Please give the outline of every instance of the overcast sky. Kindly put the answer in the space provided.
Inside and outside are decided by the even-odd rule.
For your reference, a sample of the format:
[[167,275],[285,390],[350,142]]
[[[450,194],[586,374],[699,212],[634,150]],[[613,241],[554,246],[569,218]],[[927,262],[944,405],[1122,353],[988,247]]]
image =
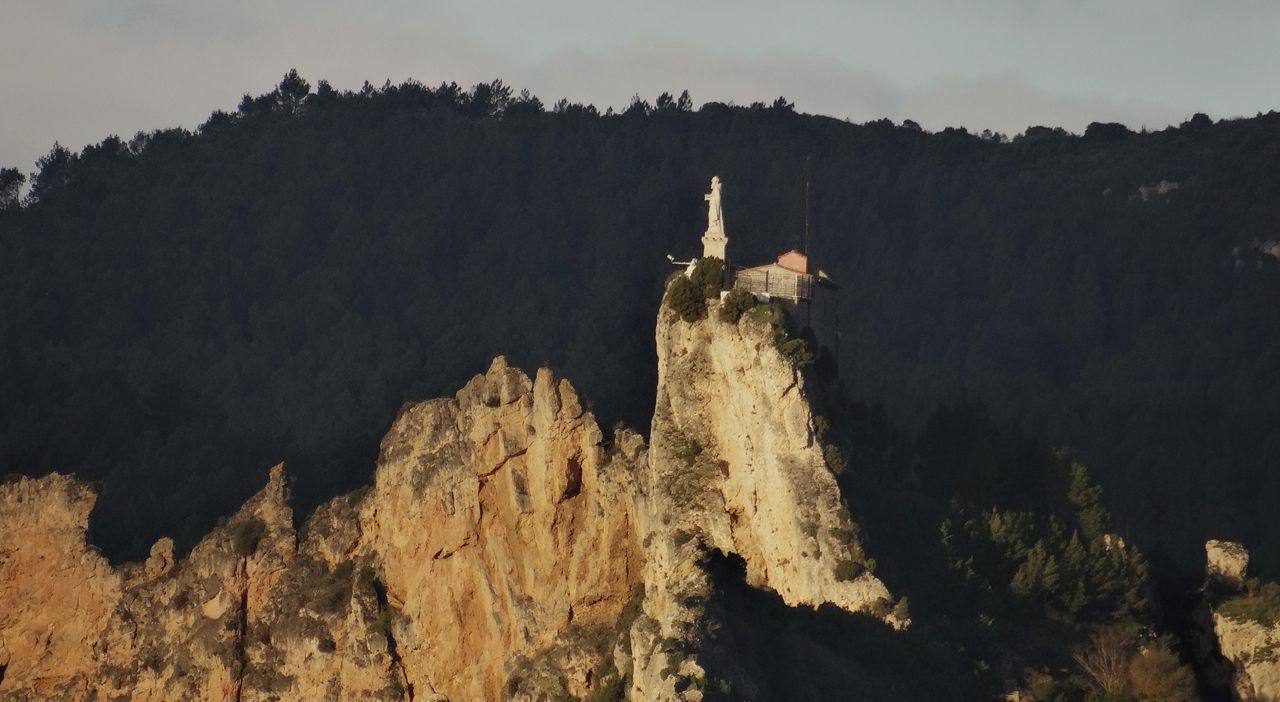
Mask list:
[[163,2],[159,0],[0,0],[0,163],[27,170],[56,140],[76,150],[105,136],[171,126],[196,127],[215,109],[233,110],[242,94],[267,92],[291,66],[314,83],[324,78],[340,89],[412,78],[431,84],[452,80],[467,85],[500,77],[517,88],[527,87],[549,104],[560,97],[607,106],[625,106],[635,92],[651,100],[660,92],[688,89],[697,104],[713,100],[747,103],[786,95],[801,110],[860,121],[884,117],[915,120],[931,130],[952,125],[1014,133],[1040,123],[1080,131],[1093,120],[1159,128],[1202,111],[1214,117],[1248,116],[1280,107],[1280,0],[871,0],[860,2],[805,0],[610,3],[590,0],[385,2],[294,0]]

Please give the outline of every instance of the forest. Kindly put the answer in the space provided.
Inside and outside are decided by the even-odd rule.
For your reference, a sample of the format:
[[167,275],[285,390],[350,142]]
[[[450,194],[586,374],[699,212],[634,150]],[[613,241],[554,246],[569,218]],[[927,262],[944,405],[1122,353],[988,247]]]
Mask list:
[[[1254,553],[1257,572],[1274,577],[1280,562],[1280,337],[1280,112],[1215,122],[1202,114],[1158,132],[1094,123],[1081,135],[1039,126],[1014,136],[877,121],[860,124],[799,112],[783,98],[739,107],[667,93],[616,112],[562,100],[551,105],[497,81],[468,88],[407,82],[342,92],[290,72],[274,90],[213,114],[201,126],[110,137],[76,152],[56,144],[29,175],[10,167],[0,173],[0,473],[74,472],[101,485],[90,534],[113,560],[138,558],[162,534],[186,548],[260,486],[267,467],[285,461],[300,512],[370,480],[379,440],[402,404],[451,393],[498,353],[529,369],[544,364],[573,381],[605,426],[618,420],[647,431],[656,377],[653,324],[673,256],[696,255],[710,176],[722,178],[731,265],[755,265],[804,242],[806,162],[811,182],[809,254],[841,286],[838,370],[843,392],[885,436],[909,435],[913,461],[852,453],[849,463],[879,462],[878,486],[915,481],[940,506],[948,495],[981,495],[946,516],[949,542],[974,551],[998,532],[1034,545],[1044,524],[1020,521],[1032,472],[1053,470],[1056,486],[1070,485],[1074,459],[1088,466],[1114,530],[1172,578],[1200,572],[1205,538],[1238,539]],[[1133,606],[1123,590],[1105,603],[1054,590],[1047,606],[1075,612]],[[1096,547],[1097,527],[1068,510],[1083,537],[1044,541],[1064,559]],[[963,466],[934,450],[961,440],[943,430],[975,412],[986,419],[965,443]],[[1014,449],[985,439],[994,426],[1071,452]],[[1024,594],[1043,591],[1034,571],[1021,579]],[[890,441],[867,436],[848,447]]]

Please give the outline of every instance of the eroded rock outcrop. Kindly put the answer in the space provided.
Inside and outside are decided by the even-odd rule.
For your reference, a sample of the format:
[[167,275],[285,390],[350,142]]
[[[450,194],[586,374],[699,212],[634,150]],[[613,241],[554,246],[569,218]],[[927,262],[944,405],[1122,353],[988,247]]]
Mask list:
[[690,324],[664,306],[657,328],[659,383],[651,434],[650,460],[644,478],[650,511],[645,526],[646,561],[644,613],[632,628],[632,696],[637,699],[699,699],[708,677],[698,653],[708,644],[704,609],[712,586],[702,561],[708,550],[736,556],[744,562],[747,584],[776,591],[787,605],[812,607],[829,604],[850,612],[869,611],[888,602],[889,591],[868,569],[856,528],[817,438],[805,379],[775,347],[771,323],[758,315],[746,314],[735,324],[718,321],[718,304],[712,300],[707,318]]
[[106,560],[85,543],[85,526],[96,497],[88,487],[66,476],[52,475],[39,480],[23,479],[0,487],[0,665],[4,670],[0,693],[48,699],[86,697],[95,684],[90,675],[105,654],[101,641],[121,596],[122,577],[110,568]]
[[1280,700],[1280,587],[1273,583],[1261,583],[1246,578],[1248,551],[1238,543],[1212,540],[1206,543],[1207,579],[1201,617],[1209,638],[1205,657],[1211,663],[1202,667],[1216,675],[1214,682],[1229,688],[1235,698],[1244,702],[1267,702]]
[[[405,407],[384,441],[373,487],[330,501],[295,532],[281,465],[274,468],[264,489],[176,564],[171,540],[158,541],[145,562],[112,568],[84,539],[94,493],[66,475],[20,480],[0,489],[0,698],[17,699],[249,700],[471,700],[530,697],[540,692],[583,694],[593,686],[592,672],[607,651],[598,643],[636,592],[642,573],[642,557],[634,523],[635,476],[646,458],[643,439],[621,430],[607,450],[598,427],[569,384],[542,370],[534,381],[499,358],[454,397]],[[567,661],[551,683],[532,673],[537,660]]]
[[[542,369],[533,381],[498,358],[488,373],[473,380],[453,399],[422,403],[403,411],[384,440],[375,484],[360,513],[364,545],[381,562],[387,597],[398,618],[394,627],[399,654],[415,689],[433,688],[455,700],[497,699],[504,693],[518,697],[532,681],[518,674],[516,661],[558,647],[573,648],[593,630],[610,628],[642,577],[642,559],[634,525],[634,477],[646,454],[640,437],[621,431],[608,452],[593,416],[585,411],[571,386]],[[587,655],[575,673],[564,677],[569,693],[582,696],[591,684],[590,674],[598,655]]]
[[651,443],[625,428],[606,438],[569,383],[541,369],[533,380],[500,358],[453,396],[404,407],[383,441],[372,486],[325,503],[295,529],[283,467],[273,467],[264,488],[181,559],[163,538],[142,562],[112,567],[84,540],[94,492],[74,479],[57,474],[0,485],[0,699],[142,700],[533,700],[561,698],[699,700],[713,683],[753,690],[749,673],[713,681],[705,663],[733,659],[732,641],[711,639],[721,613],[714,587],[725,558],[742,565],[736,584],[768,597],[776,620],[796,608],[835,607],[845,614],[880,607],[889,593],[866,567],[857,531],[816,438],[804,380],[773,347],[768,323],[748,317],[736,325],[717,322],[712,319],[688,325],[663,312],[657,331],[660,376]]

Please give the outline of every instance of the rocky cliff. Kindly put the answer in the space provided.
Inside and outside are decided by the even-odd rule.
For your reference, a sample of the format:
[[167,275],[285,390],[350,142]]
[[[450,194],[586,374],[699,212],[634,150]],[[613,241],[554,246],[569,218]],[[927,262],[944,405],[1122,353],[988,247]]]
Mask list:
[[181,559],[167,539],[156,543],[147,561],[112,567],[85,540],[94,492],[65,475],[18,479],[0,486],[0,699],[155,700],[391,700],[586,699],[699,700],[730,690],[759,699],[775,698],[759,675],[736,661],[733,637],[719,636],[734,578],[785,617],[821,606],[847,613],[873,611],[898,628],[907,624],[884,612],[889,592],[871,572],[851,514],[823,457],[804,377],[774,348],[770,323],[749,314],[734,324],[719,321],[713,301],[709,318],[688,324],[664,309],[656,329],[660,375],[650,445],[626,428],[606,438],[569,383],[541,369],[533,379],[498,359],[454,396],[404,407],[383,440],[372,486],[327,502],[296,529],[283,466],[272,468],[264,488]]
[[[828,603],[849,612],[870,610],[889,599],[887,588],[869,572],[855,525],[823,455],[803,375],[776,349],[773,324],[761,315],[745,314],[736,323],[721,321],[718,302],[711,301],[705,319],[689,323],[664,305],[656,330],[659,376],[649,458],[643,477],[649,508],[647,521],[644,614],[633,626],[631,639],[634,668],[631,692],[635,699],[683,699],[687,688],[696,700],[709,675],[699,656],[708,642],[705,610],[713,586],[704,561],[709,552],[735,556],[743,562],[747,584],[776,592],[787,605],[814,607]],[[739,692],[760,694],[746,670],[731,672]],[[733,656],[723,651],[719,657],[729,662]]]
[[1238,543],[1213,540],[1206,543],[1207,573],[1205,600],[1199,614],[1207,635],[1203,655],[1206,659],[1215,660],[1219,665],[1205,665],[1205,669],[1215,674],[1213,682],[1230,689],[1235,699],[1245,702],[1272,702],[1280,699],[1280,587],[1273,583],[1261,583],[1247,578],[1248,552]]

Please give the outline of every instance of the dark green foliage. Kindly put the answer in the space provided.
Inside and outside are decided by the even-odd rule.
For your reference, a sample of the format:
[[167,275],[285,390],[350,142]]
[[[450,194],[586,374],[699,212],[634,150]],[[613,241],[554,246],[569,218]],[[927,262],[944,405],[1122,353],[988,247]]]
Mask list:
[[883,618],[889,615],[893,610],[893,604],[891,600],[881,597],[873,602],[868,609],[868,613],[877,618]]
[[668,285],[666,298],[667,304],[685,322],[693,323],[705,317],[706,311],[706,305],[700,288],[686,276],[678,275],[672,279]]
[[777,345],[777,349],[792,366],[798,370],[804,370],[813,365],[814,357],[809,341],[799,338],[784,340]]
[[1280,622],[1280,584],[1273,582],[1261,584],[1256,580],[1250,580],[1247,584],[1245,592],[1222,601],[1215,607],[1215,611],[1229,618],[1244,621],[1253,621],[1270,628]]
[[0,168],[0,214],[6,210],[16,209],[19,205],[21,188],[26,179],[25,175],[16,169],[8,168]]
[[848,495],[862,500],[855,505],[866,549],[880,558],[875,571],[896,597],[909,597],[910,606],[903,604],[915,631],[924,631],[963,655],[983,693],[970,698],[994,698],[1003,685],[1001,666],[1014,659],[1028,670],[1026,686],[1055,692],[1035,699],[1082,700],[1087,686],[1070,654],[1096,627],[1118,623],[1127,631],[1145,630],[1154,625],[1147,565],[1137,548],[1107,537],[1108,529],[1090,539],[1085,528],[1106,527],[1112,520],[1101,504],[1104,496],[1074,457],[996,423],[974,402],[939,407],[915,442],[894,428],[876,408],[844,399],[840,393],[813,382],[821,416],[830,420],[825,439],[846,449],[859,470],[836,477]]
[[830,420],[825,417],[820,415],[816,415],[812,417],[812,428],[815,439],[819,442],[825,441],[831,428]]
[[252,517],[236,522],[232,529],[230,535],[234,551],[242,557],[247,557],[254,552],[265,530],[265,525],[262,520],[256,517]]
[[806,370],[813,365],[815,358],[812,349],[813,345],[810,340],[796,335],[793,322],[785,311],[776,303],[756,305],[746,312],[753,320],[768,324],[771,328],[773,345],[784,358],[797,370]]
[[825,444],[823,447],[823,456],[827,466],[834,474],[839,475],[843,473],[847,466],[847,459],[837,445],[833,444]]
[[[262,468],[284,458],[295,478],[300,516],[320,501],[368,481],[380,439],[401,403],[452,393],[499,351],[524,368],[547,361],[596,402],[604,420],[646,426],[653,407],[655,364],[651,329],[667,268],[661,256],[695,254],[707,178],[717,173],[729,184],[726,206],[751,236],[735,237],[732,258],[745,264],[767,261],[789,245],[803,210],[804,157],[812,159],[813,259],[840,281],[841,373],[853,392],[914,433],[937,403],[965,391],[990,406],[996,420],[1040,431],[1086,460],[1135,544],[1165,549],[1185,567],[1199,566],[1204,534],[1231,534],[1250,543],[1261,569],[1280,562],[1280,529],[1265,510],[1280,493],[1280,454],[1261,450],[1280,425],[1280,262],[1263,250],[1280,220],[1280,113],[1215,123],[1199,115],[1178,128],[1128,135],[1107,124],[1079,136],[1036,128],[1010,141],[878,121],[861,126],[795,112],[785,100],[745,107],[661,100],[617,116],[562,100],[551,109],[499,82],[429,88],[415,82],[343,92],[290,75],[274,90],[212,115],[197,131],[164,130],[48,154],[31,178],[31,204],[0,212],[0,340],[0,472],[62,470],[105,482],[90,534],[114,559],[143,557],[153,540],[168,533],[184,551],[254,491]],[[1144,199],[1139,188],[1163,181],[1180,187]]]
[[1102,488],[1092,483],[1085,467],[1077,462],[1071,461],[1060,452],[1058,461],[1067,461],[1070,466],[1070,483],[1067,498],[1076,509],[1076,522],[1086,539],[1096,539],[1104,535],[1110,528],[1110,519],[1101,503]]
[[715,257],[705,257],[698,260],[690,277],[691,281],[701,292],[705,299],[717,299],[724,285],[725,270],[723,260]]
[[851,581],[857,579],[865,570],[864,566],[856,560],[852,559],[843,559],[837,562],[834,574],[837,580],[842,581]]
[[786,316],[781,307],[774,303],[767,304],[758,304],[748,309],[746,313],[748,317],[754,321],[768,324],[776,330],[780,330],[785,332]]
[[942,540],[954,574],[997,600],[1010,596],[1026,603],[1045,607],[1047,611],[1087,621],[1116,621],[1148,617],[1148,570],[1142,555],[1131,548],[1118,545],[1108,546],[1102,536],[1084,543],[1077,532],[1067,533],[1062,524],[1054,518],[1026,512],[1004,512],[992,507],[985,515],[957,515],[945,521],[941,528]]
[[722,303],[719,314],[721,321],[732,324],[737,324],[743,313],[755,306],[756,302],[754,295],[744,290],[735,288],[727,293]]

